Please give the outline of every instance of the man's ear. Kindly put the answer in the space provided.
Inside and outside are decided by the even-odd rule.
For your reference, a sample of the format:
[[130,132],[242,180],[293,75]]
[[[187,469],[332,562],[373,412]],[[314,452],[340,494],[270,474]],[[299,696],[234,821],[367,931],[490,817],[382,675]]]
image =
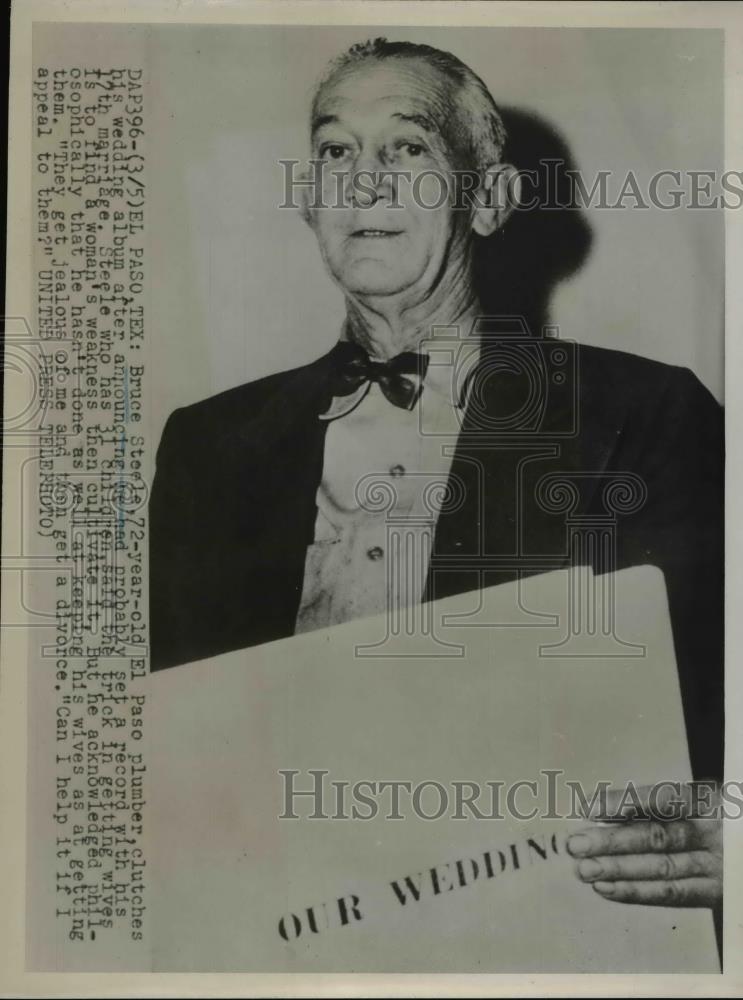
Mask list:
[[472,228],[480,236],[490,236],[503,225],[519,203],[521,182],[517,169],[512,164],[493,164],[484,173],[482,183],[473,198]]

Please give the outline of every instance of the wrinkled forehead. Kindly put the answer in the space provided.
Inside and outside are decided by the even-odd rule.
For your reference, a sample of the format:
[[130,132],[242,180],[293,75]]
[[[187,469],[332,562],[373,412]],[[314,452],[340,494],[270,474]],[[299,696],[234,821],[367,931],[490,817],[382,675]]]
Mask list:
[[446,141],[453,108],[454,84],[444,73],[420,58],[396,58],[382,61],[372,59],[341,69],[322,86],[313,103],[311,127],[313,134],[324,125],[333,122],[352,126],[365,118],[416,119],[427,131],[436,132]]

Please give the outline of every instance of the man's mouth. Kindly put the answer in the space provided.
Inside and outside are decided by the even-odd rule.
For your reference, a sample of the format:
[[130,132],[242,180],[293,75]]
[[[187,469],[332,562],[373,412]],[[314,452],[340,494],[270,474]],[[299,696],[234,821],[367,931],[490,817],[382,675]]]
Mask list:
[[352,238],[388,238],[400,235],[402,231],[396,230],[387,230],[370,228],[356,230],[351,234]]

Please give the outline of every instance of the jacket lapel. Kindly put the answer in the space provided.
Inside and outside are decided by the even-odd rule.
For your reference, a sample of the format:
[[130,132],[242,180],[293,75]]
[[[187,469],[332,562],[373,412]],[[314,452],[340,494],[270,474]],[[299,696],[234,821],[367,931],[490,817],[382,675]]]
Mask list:
[[[544,572],[567,563],[566,512],[550,512],[539,502],[538,487],[544,476],[557,475],[578,486],[578,505],[572,513],[588,513],[597,499],[598,490],[610,465],[626,415],[615,401],[601,400],[590,377],[582,381],[580,348],[576,345],[563,345],[576,350],[575,386],[567,386],[570,391],[548,392],[530,410],[523,382],[492,363],[493,355],[484,349],[476,391],[471,392],[451,467],[450,479],[455,479],[465,500],[457,509],[442,510],[437,525],[424,598],[439,598],[513,579],[520,573]],[[508,426],[510,414],[532,415],[533,425]]]

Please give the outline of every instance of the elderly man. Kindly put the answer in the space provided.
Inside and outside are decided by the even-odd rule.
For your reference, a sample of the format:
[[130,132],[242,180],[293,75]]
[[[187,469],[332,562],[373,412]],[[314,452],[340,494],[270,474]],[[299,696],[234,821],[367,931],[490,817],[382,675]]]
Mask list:
[[[379,39],[353,48],[332,64],[313,99],[311,127],[312,159],[321,173],[301,184],[303,214],[317,238],[327,269],[346,297],[347,316],[339,341],[329,354],[310,365],[265,378],[173,413],[162,436],[151,506],[152,668],[159,669],[389,610],[391,603],[411,605],[569,563],[563,518],[540,499],[540,485],[556,474],[577,477],[576,508],[588,515],[599,509],[605,477],[621,473],[640,486],[637,507],[619,525],[615,567],[652,563],[665,572],[694,771],[699,778],[722,776],[721,559],[722,424],[718,405],[690,372],[612,351],[580,347],[576,357],[561,342],[535,341],[483,315],[473,277],[475,241],[493,237],[509,217],[516,171],[502,161],[506,133],[498,110],[482,81],[454,56],[428,47]],[[717,825],[693,821],[592,827],[572,845],[581,877],[608,899],[664,905],[716,905],[721,895],[721,850]],[[405,544],[389,549],[389,512],[409,524]],[[531,406],[530,350],[544,379]],[[458,342],[459,350],[439,351],[441,331]]]

